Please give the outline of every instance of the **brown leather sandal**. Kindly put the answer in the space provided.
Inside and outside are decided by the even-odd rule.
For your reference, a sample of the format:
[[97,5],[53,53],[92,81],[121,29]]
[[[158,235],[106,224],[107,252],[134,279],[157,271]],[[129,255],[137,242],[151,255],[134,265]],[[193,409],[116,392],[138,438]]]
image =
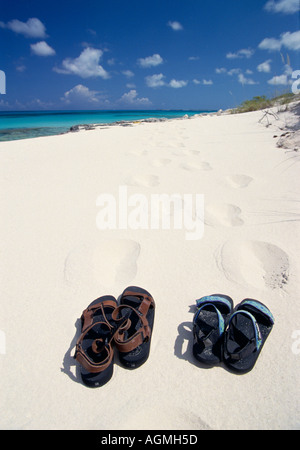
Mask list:
[[119,352],[119,360],[126,368],[136,368],[142,365],[148,358],[150,351],[150,347],[154,322],[155,306],[154,300],[149,292],[141,288],[135,286],[131,286],[125,289],[121,297],[119,307],[114,311],[113,316],[115,320],[122,317],[129,317],[128,322],[115,333],[114,338],[115,345]]
[[112,346],[112,342],[116,332],[122,328],[130,325],[127,319],[127,315],[115,320],[113,318],[113,314],[117,307],[117,302],[115,298],[111,296],[103,296],[92,302],[83,312],[81,318],[82,328],[82,332],[77,342],[74,358],[80,363],[81,377],[84,384],[90,387],[97,387],[102,386],[110,380],[113,374],[113,369],[114,351]]

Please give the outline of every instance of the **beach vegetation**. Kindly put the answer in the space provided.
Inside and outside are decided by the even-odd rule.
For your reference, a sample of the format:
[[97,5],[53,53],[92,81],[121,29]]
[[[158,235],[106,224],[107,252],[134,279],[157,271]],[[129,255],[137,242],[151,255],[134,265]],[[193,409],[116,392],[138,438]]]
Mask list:
[[251,100],[246,100],[241,103],[237,108],[232,109],[232,113],[241,113],[254,111],[261,110],[272,107],[276,106],[285,105],[291,102],[300,100],[300,94],[295,94],[288,92],[275,97],[267,98],[265,95],[253,97]]
[[250,100],[245,100],[241,105],[237,107],[236,112],[240,113],[254,111],[266,108],[271,106],[271,103],[269,99],[264,95],[262,96],[256,96],[254,97]]

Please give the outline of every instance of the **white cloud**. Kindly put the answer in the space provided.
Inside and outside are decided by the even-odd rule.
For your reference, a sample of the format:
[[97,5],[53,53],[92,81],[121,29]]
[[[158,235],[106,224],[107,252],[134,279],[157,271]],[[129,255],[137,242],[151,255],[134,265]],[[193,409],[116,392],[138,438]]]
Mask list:
[[253,85],[258,84],[255,81],[249,78],[246,78],[241,72],[238,76],[238,81],[243,85]]
[[279,0],[277,1],[273,0],[269,0],[265,5],[265,9],[270,12],[278,13],[291,14],[298,12],[300,9],[300,5],[299,0]]
[[170,87],[175,88],[180,88],[184,87],[189,83],[186,81],[182,80],[178,80],[172,79],[169,84]]
[[281,39],[282,45],[288,49],[289,50],[300,50],[300,29],[299,31],[293,32],[294,33],[288,32],[284,33],[281,35]]
[[293,70],[289,65],[285,65],[283,74],[278,76],[275,76],[269,80],[268,79],[268,84],[273,85],[287,85],[292,83],[291,78],[290,78],[293,72]]
[[158,54],[154,54],[151,56],[147,57],[138,59],[138,63],[142,68],[146,68],[153,67],[157,66],[163,63],[163,58]]
[[150,100],[147,98],[138,98],[138,94],[136,90],[133,89],[128,92],[129,93],[124,93],[120,100],[118,101],[123,102],[124,102],[128,104],[135,105],[147,105],[151,104]]
[[242,49],[240,50],[239,50],[235,53],[229,52],[228,54],[227,52],[226,58],[230,59],[245,58],[249,59],[254,53],[254,50],[250,49]]
[[126,76],[128,78],[134,77],[134,73],[133,72],[129,70],[124,70],[126,71],[122,71],[122,74]]
[[[229,76],[232,76],[237,75],[237,78],[238,82],[244,85],[252,85],[259,84],[253,80],[253,79],[245,77],[245,76],[240,68],[235,68],[228,70],[224,68],[219,68],[221,69],[216,69],[216,73],[225,73]],[[248,70],[245,71],[246,75],[249,75],[253,73],[252,71],[248,69]]]
[[110,58],[112,59],[107,60],[108,65],[112,66],[116,64],[116,62],[114,58]]
[[52,107],[53,105],[53,103],[51,102],[47,102],[43,101],[38,98],[34,98],[34,99],[28,102],[27,103],[27,108],[30,107],[33,109],[37,109],[41,110],[42,109],[46,110]]
[[2,99],[0,101],[0,108],[1,112],[2,110],[6,111],[13,108],[11,106],[9,103],[10,102],[5,101]]
[[284,47],[289,50],[299,50],[300,48],[300,31],[295,31],[297,32],[286,32],[282,34],[281,34],[279,39],[273,38],[266,38],[260,43],[258,47],[263,50],[275,51],[279,50],[283,47]]
[[187,59],[191,61],[196,61],[200,59],[199,56],[191,56]]
[[213,85],[213,81],[211,80],[209,80],[203,79],[203,85]]
[[177,21],[170,21],[168,22],[168,26],[170,26],[174,31],[178,31],[183,30],[183,26]]
[[34,110],[39,110],[43,109],[44,110],[50,109],[55,105],[51,102],[45,102],[39,99],[39,98],[35,98],[25,103],[21,103],[20,101],[16,100],[12,102],[8,102],[6,101],[0,100],[0,110],[20,111],[29,110],[29,111]]
[[292,67],[288,64],[287,63],[284,67],[284,73],[288,76],[292,76],[293,72],[293,71]]
[[0,21],[0,27],[10,29],[16,33],[24,35],[25,37],[38,38],[45,38],[47,37],[46,33],[46,29],[43,23],[37,18],[28,18],[27,22],[23,22],[17,19],[11,20],[6,24]]
[[231,76],[239,74],[241,71],[242,70],[238,68],[234,68],[228,71],[227,72],[228,75]]
[[40,42],[33,44],[30,45],[31,49],[33,53],[39,56],[51,56],[56,54],[55,50],[51,47],[44,41],[40,41]]
[[98,103],[99,101],[98,96],[97,98],[98,91],[95,91],[89,90],[89,88],[81,84],[79,84],[75,86],[75,87],[64,93],[64,96],[60,99],[66,102],[67,104],[72,103],[84,102],[93,103]]
[[260,72],[269,73],[271,72],[271,66],[270,64],[272,60],[270,59],[262,63],[257,66],[257,70]]
[[166,77],[161,73],[160,74],[156,74],[149,76],[148,76],[145,78],[147,86],[153,88],[160,87],[165,85],[165,82],[162,80]]
[[12,111],[23,110],[27,109],[27,105],[23,104],[17,100],[14,100],[13,103],[6,101],[2,100],[0,100],[0,110],[4,110],[5,111],[10,110]]
[[18,66],[17,65],[16,70],[19,72],[24,72],[26,70],[26,66],[24,64],[22,64]]
[[203,79],[201,83],[201,81],[197,79],[193,79],[193,83],[197,85],[203,84],[204,85],[213,85],[213,81],[211,80],[209,80]]
[[259,49],[264,50],[276,51],[280,50],[282,45],[280,41],[280,40],[273,38],[265,38],[258,46]]
[[227,69],[223,67],[221,68],[216,68],[215,70],[217,74],[227,73]]
[[268,84],[273,85],[287,85],[288,83],[288,78],[286,74],[285,74],[278,76],[274,76],[272,79],[268,80]]
[[88,47],[82,51],[79,57],[75,58],[76,59],[68,58],[64,59],[62,63],[62,69],[55,67],[53,70],[59,73],[68,74],[72,74],[77,75],[83,78],[96,77],[100,77],[104,79],[110,78],[108,73],[100,64],[99,66],[99,61],[103,54],[101,50]]

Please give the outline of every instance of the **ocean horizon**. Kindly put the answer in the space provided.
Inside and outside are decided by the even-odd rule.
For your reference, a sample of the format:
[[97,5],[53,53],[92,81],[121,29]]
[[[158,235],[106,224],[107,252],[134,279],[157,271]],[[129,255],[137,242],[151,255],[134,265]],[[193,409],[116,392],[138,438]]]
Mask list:
[[111,124],[122,122],[129,122],[147,119],[170,119],[179,118],[188,115],[189,117],[198,114],[215,112],[211,110],[105,110],[99,111],[77,110],[69,111],[54,110],[52,111],[0,111],[0,141],[8,141],[61,134],[70,131],[70,128],[78,125]]

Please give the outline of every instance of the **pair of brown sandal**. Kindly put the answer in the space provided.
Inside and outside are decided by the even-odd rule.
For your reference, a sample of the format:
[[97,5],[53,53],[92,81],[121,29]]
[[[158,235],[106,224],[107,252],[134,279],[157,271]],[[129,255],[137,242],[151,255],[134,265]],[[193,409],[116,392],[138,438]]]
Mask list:
[[132,369],[139,367],[148,359],[149,354],[154,320],[155,304],[154,300],[149,292],[136,286],[130,286],[125,289],[121,296],[119,304],[113,296],[103,296],[93,301],[83,312],[81,318],[81,334],[77,342],[74,358],[80,363],[82,381],[89,387],[100,387],[109,381],[113,375],[114,347],[118,349],[120,363],[126,367]]

